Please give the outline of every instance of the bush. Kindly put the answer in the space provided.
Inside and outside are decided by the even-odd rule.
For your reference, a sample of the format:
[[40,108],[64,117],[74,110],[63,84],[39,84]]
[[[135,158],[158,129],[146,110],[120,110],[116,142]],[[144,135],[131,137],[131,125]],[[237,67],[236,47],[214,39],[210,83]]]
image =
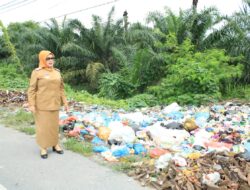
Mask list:
[[133,92],[135,88],[133,84],[126,80],[125,76],[123,76],[117,73],[106,73],[102,75],[100,79],[100,90],[99,95],[110,99],[115,99],[126,98],[132,95]]
[[0,22],[0,33],[3,35],[0,35],[0,60],[3,59],[5,59],[11,57],[13,54],[13,50],[10,43],[7,31],[6,30],[1,21]]
[[[167,76],[161,80],[160,84],[148,88],[148,92],[154,95],[158,98],[160,102],[165,103],[172,103],[174,100],[180,104],[200,104],[212,101],[217,100],[221,97],[222,87],[222,81],[230,81],[231,78],[241,75],[242,71],[241,65],[236,66],[228,64],[229,60],[229,57],[225,55],[224,51],[218,49],[208,50],[204,52],[199,52],[195,53],[191,51],[192,47],[188,42],[185,42],[178,50],[173,57],[177,57],[175,63],[168,66]],[[185,53],[182,52],[182,49],[185,49]],[[181,47],[185,46],[186,48]],[[186,50],[190,49],[190,51]]]
[[65,89],[67,98],[70,99],[74,99],[74,100],[79,102],[83,102],[87,104],[94,104],[107,106],[113,108],[119,108],[128,109],[128,106],[126,101],[124,100],[112,100],[104,98],[97,97],[96,95],[93,95],[84,90],[75,90],[67,84],[65,84]]
[[7,64],[0,63],[0,89],[23,89],[21,90],[27,89],[28,85],[28,78],[21,74],[17,73],[16,65],[15,64],[11,65],[12,64],[5,65]]
[[128,107],[131,109],[137,108],[148,107],[154,106],[158,104],[157,98],[154,96],[150,94],[138,94],[140,95],[136,95],[131,98],[130,98],[125,101],[128,103]]

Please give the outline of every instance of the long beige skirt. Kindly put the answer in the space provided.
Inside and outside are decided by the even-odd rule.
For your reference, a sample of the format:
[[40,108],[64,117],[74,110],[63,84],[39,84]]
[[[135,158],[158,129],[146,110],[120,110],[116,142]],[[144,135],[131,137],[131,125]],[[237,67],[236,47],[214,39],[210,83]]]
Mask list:
[[59,111],[46,111],[36,110],[35,115],[34,113],[35,118],[36,132],[36,141],[39,146],[43,148],[46,148],[54,146],[58,144],[59,130]]

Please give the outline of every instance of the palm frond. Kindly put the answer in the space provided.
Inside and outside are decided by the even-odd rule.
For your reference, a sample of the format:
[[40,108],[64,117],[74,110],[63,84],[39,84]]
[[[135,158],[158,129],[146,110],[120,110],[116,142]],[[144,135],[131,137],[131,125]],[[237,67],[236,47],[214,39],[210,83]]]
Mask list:
[[93,88],[96,88],[98,83],[98,79],[100,75],[105,69],[104,65],[101,63],[97,63],[97,62],[95,63],[90,63],[87,65],[86,72],[86,76],[90,83]]
[[70,55],[70,56],[83,57],[90,58],[94,58],[95,55],[90,51],[88,49],[84,48],[81,46],[72,42],[65,44],[62,46],[62,53],[67,56]]

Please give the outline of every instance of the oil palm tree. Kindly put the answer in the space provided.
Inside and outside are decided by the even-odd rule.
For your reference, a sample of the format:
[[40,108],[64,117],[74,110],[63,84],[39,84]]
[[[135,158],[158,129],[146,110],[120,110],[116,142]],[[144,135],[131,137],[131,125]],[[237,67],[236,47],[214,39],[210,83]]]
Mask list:
[[[195,9],[180,10],[178,15],[176,15],[167,7],[165,11],[165,15],[158,12],[153,12],[148,15],[147,19],[148,23],[153,23],[155,29],[157,29],[162,33],[166,35],[164,36],[171,34],[175,34],[177,38],[178,43],[181,44],[186,38],[190,38],[193,43],[197,49],[201,49],[203,46],[203,41],[207,38],[206,33],[216,24],[221,21],[218,10],[216,8],[210,7],[203,10],[199,12]],[[162,40],[165,41],[165,39]]]
[[83,32],[82,40],[85,45],[89,50],[95,54],[95,60],[91,60],[94,62],[99,62],[103,64],[108,71],[115,72],[119,70],[123,64],[124,60],[124,55],[123,50],[125,46],[124,31],[122,18],[116,21],[113,20],[113,15],[115,10],[113,6],[108,15],[107,21],[104,24],[100,17],[95,15],[92,16],[93,21],[92,28],[84,33]]
[[206,44],[207,48],[216,47],[225,49],[231,56],[239,56],[243,55],[244,56],[244,60],[242,62],[244,66],[244,70],[242,79],[244,83],[250,83],[250,1],[248,0],[243,0],[242,8],[241,10],[230,17],[224,17],[224,23],[221,28],[218,29],[213,32],[207,39],[207,40]]

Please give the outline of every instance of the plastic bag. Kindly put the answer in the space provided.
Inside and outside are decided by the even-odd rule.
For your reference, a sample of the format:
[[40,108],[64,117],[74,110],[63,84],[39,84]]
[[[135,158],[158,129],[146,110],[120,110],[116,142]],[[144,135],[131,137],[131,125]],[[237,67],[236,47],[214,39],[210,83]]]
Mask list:
[[100,137],[99,139],[96,135],[91,142],[94,144],[103,144],[105,142],[100,139]]
[[159,148],[155,148],[149,151],[149,153],[150,157],[153,158],[158,158],[162,155],[167,154],[165,153],[169,153],[169,151],[164,149]]
[[109,149],[107,147],[103,146],[97,146],[93,147],[93,149],[94,152],[99,152],[99,153],[108,151]]
[[167,167],[169,163],[169,162],[172,158],[172,155],[170,154],[165,154],[159,157],[159,158],[155,163],[155,167],[158,169],[163,169]]
[[129,150],[125,145],[124,147],[120,147],[116,149],[113,151],[112,150],[112,155],[118,158],[129,155]]
[[138,143],[136,144],[134,144],[134,151],[136,152],[133,152],[137,155],[140,154],[144,154],[148,151],[146,149],[142,144]]
[[187,119],[184,123],[184,129],[188,130],[186,131],[191,131],[197,129],[198,127],[195,122],[194,119]]
[[108,140],[113,140],[122,141],[126,143],[132,143],[135,139],[135,133],[133,129],[130,127],[126,126],[122,127],[124,126],[120,127],[112,127],[111,132],[109,136]]
[[202,179],[202,183],[208,185],[215,185],[220,179],[220,173],[216,172],[208,174],[203,174]]
[[98,132],[98,137],[103,140],[107,141],[111,132],[111,129],[107,127],[99,127]]

